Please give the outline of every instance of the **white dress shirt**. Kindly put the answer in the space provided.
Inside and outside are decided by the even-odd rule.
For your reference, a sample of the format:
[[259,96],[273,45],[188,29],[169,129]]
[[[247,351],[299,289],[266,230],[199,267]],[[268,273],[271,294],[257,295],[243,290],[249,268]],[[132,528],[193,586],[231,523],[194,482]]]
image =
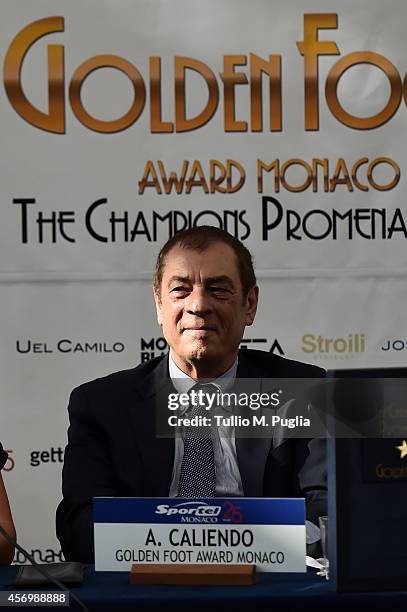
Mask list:
[[[215,491],[217,497],[235,497],[244,495],[238,464],[235,441],[235,426],[216,426],[216,420],[212,419],[212,437],[214,449],[214,457],[216,473],[216,484]],[[175,451],[171,485],[169,495],[174,498],[177,494],[184,449],[184,443],[182,433],[179,429],[175,436]],[[178,393],[187,393],[197,381],[190,377],[177,367],[173,359],[170,350],[169,357],[169,372],[173,385]],[[238,359],[231,368],[221,376],[211,381],[223,394],[233,386],[236,376]],[[233,406],[217,406],[212,413],[224,416],[229,416],[233,414]],[[180,416],[189,410],[189,406],[179,409]]]

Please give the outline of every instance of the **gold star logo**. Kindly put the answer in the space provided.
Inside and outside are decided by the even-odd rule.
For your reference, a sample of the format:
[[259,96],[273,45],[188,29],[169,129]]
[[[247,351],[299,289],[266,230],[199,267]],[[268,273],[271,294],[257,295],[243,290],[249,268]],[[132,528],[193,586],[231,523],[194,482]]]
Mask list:
[[407,443],[404,439],[401,445],[396,447],[400,452],[400,459],[402,459],[406,457],[407,455]]

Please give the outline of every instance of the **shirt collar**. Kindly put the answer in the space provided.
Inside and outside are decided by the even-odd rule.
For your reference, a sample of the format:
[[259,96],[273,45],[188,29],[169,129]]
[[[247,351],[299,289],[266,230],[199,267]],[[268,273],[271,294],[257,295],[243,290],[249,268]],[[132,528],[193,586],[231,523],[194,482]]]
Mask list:
[[[187,393],[197,381],[192,378],[181,370],[175,363],[172,357],[171,350],[169,351],[169,374],[175,388],[178,393]],[[229,370],[228,370],[223,374],[215,379],[211,380],[210,382],[218,387],[223,394],[225,392],[233,386],[236,376],[238,361],[237,357],[234,363]]]

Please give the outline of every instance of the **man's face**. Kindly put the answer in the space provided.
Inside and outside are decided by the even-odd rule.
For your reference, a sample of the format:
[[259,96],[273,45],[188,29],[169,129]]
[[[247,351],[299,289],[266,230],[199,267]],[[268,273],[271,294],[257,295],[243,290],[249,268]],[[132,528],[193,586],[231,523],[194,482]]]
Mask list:
[[175,363],[184,371],[195,377],[212,377],[220,375],[233,364],[246,325],[251,325],[255,317],[258,298],[258,287],[251,289],[247,297],[243,300],[241,283],[235,253],[229,245],[218,241],[201,252],[176,246],[166,255],[160,294],[155,293],[158,323],[162,326],[164,336],[171,349]]

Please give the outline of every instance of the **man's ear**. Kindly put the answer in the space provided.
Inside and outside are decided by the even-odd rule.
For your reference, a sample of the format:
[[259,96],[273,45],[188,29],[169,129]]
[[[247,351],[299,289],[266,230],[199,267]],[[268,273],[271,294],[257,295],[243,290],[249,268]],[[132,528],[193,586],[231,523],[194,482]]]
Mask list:
[[158,323],[161,327],[162,323],[162,308],[161,299],[159,294],[155,288],[153,288],[153,292],[155,303],[157,318]]
[[255,318],[258,303],[259,291],[258,285],[250,289],[246,298],[246,305],[245,322],[247,326],[252,325]]

